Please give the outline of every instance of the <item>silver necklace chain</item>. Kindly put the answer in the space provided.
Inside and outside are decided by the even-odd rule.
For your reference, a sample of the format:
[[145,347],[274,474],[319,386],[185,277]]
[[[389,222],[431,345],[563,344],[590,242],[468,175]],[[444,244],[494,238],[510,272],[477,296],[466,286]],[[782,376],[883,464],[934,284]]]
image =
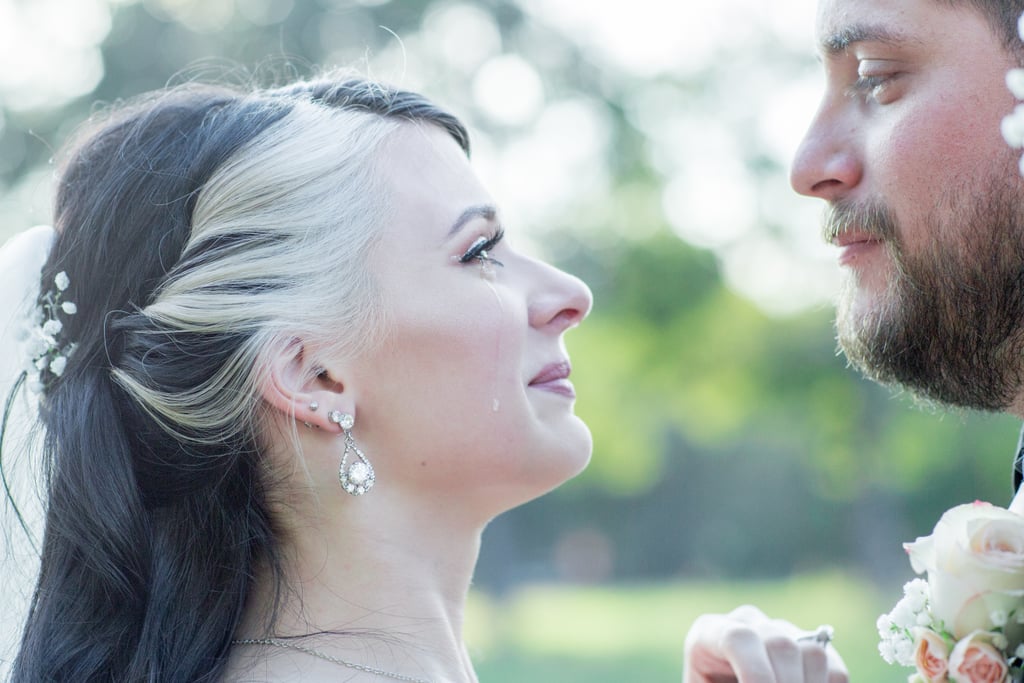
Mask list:
[[413,683],[432,683],[432,681],[387,671],[343,660],[304,646],[273,638],[265,638],[261,639],[243,639],[233,640],[231,644],[242,645],[262,645],[273,646],[297,651],[355,670],[396,680],[407,681]]

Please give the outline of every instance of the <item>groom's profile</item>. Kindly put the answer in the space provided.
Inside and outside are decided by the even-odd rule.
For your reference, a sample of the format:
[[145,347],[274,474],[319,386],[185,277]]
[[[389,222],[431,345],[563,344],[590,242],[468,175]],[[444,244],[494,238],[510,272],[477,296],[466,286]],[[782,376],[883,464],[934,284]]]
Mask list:
[[797,192],[825,200],[824,239],[838,246],[845,280],[837,308],[838,341],[849,361],[873,380],[907,389],[920,398],[943,404],[1024,415],[1024,181],[1018,169],[1018,154],[1001,138],[1000,121],[1016,104],[1004,81],[1007,71],[1024,63],[1024,44],[1018,34],[1018,18],[1024,10],[1024,0],[819,0],[815,32],[826,77],[824,96],[794,159],[790,181]]

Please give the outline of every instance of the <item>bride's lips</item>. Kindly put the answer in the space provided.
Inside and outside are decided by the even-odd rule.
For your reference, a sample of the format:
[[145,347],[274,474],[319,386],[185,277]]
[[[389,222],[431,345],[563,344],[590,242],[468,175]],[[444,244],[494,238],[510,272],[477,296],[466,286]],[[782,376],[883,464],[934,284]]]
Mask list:
[[571,366],[568,360],[561,360],[545,366],[529,383],[530,387],[556,393],[571,398],[575,398],[574,386],[568,378],[571,372]]
[[847,231],[837,236],[832,243],[840,248],[838,259],[839,265],[852,265],[860,258],[864,256],[869,252],[881,246],[883,241],[875,235]]

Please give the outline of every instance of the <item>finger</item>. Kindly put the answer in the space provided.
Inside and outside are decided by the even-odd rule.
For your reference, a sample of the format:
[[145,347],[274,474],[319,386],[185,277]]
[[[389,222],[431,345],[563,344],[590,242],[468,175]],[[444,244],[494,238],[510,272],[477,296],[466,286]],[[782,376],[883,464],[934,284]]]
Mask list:
[[755,628],[726,615],[703,615],[695,621],[686,640],[685,653],[684,683],[778,683],[773,677],[771,664],[759,633]]
[[802,662],[804,681],[808,683],[822,683],[829,680],[829,649],[834,649],[814,641],[800,643],[800,651]]
[[722,636],[721,645],[722,654],[734,673],[737,683],[778,683],[787,679],[777,679],[774,673],[774,668],[762,636],[752,627],[745,625],[734,625],[727,629]]
[[757,608],[746,606],[734,610],[727,615],[702,615],[696,619],[687,635],[684,650],[684,683],[748,683],[774,683],[771,678],[771,664],[763,647],[756,625],[767,620]]
[[803,654],[801,644],[796,642],[793,638],[780,635],[766,637],[765,646],[773,671],[776,680],[788,683],[804,683],[804,675]]
[[828,683],[849,683],[849,676],[848,671],[842,658],[838,652],[834,647],[828,647],[826,650],[828,662]]
[[734,609],[728,613],[728,617],[742,623],[751,624],[757,624],[766,622],[770,620],[766,614],[754,605],[746,604]]

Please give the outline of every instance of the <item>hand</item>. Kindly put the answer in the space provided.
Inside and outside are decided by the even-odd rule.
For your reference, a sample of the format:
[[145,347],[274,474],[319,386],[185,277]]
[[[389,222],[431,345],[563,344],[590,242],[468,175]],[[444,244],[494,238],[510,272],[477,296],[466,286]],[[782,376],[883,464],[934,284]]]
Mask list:
[[797,639],[808,634],[786,621],[770,619],[754,606],[743,606],[726,615],[703,615],[696,620],[686,636],[683,683],[849,683],[848,671],[832,645],[825,646],[811,638]]

